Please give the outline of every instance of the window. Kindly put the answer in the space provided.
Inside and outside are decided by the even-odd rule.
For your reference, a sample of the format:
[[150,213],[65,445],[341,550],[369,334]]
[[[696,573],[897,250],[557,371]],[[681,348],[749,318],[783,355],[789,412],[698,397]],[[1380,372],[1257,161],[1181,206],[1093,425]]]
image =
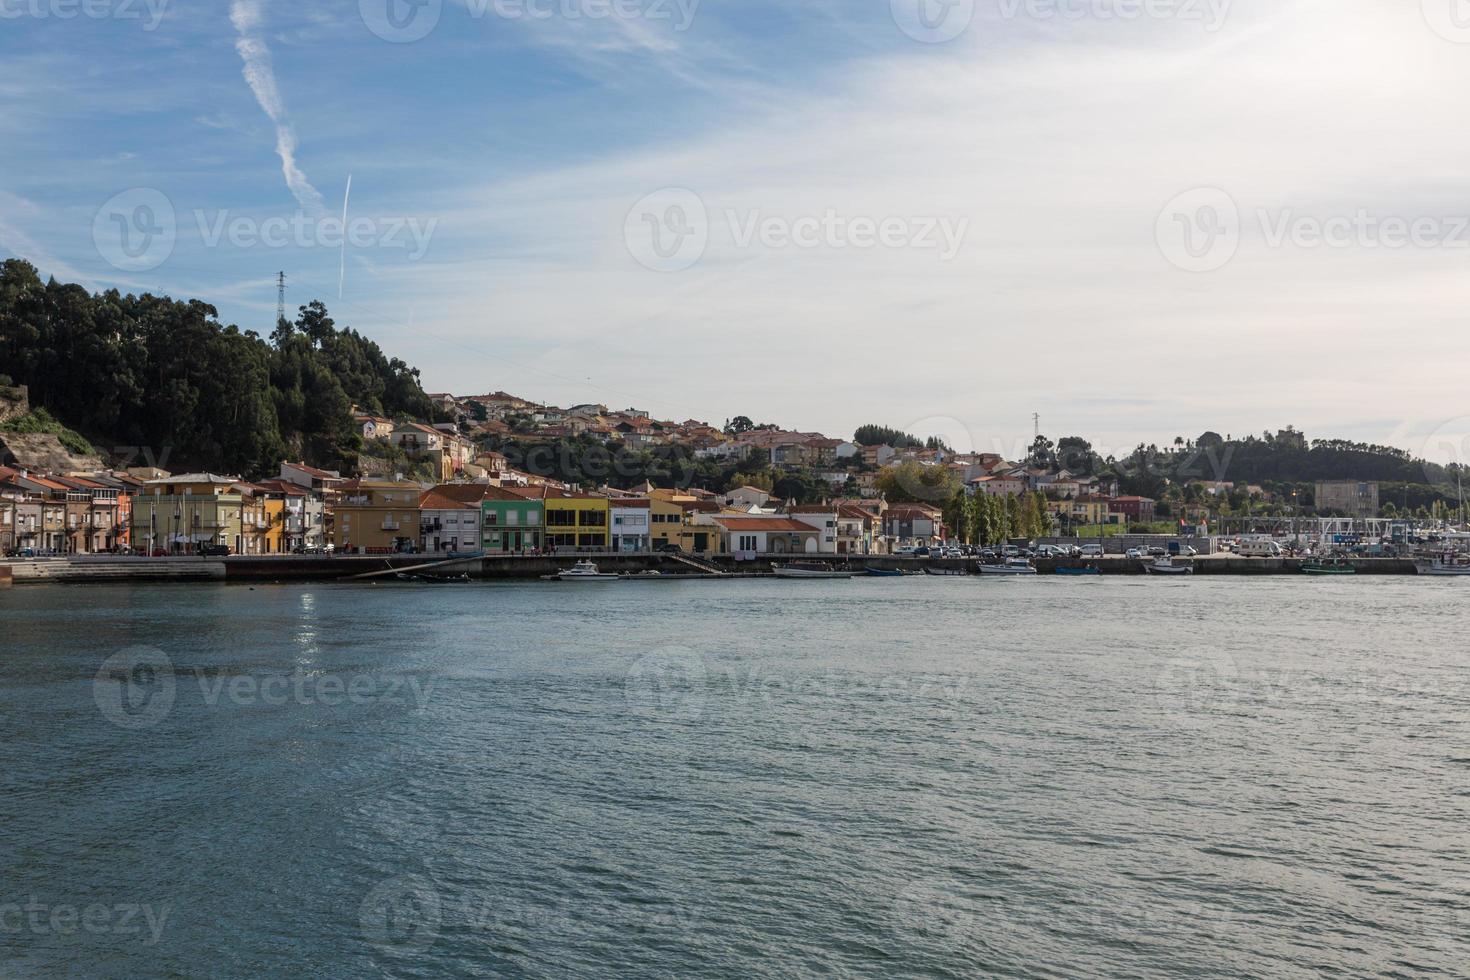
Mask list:
[[576,522],[576,512],[569,510],[556,510],[547,512],[547,526],[552,527],[565,527],[574,526]]
[[607,513],[599,510],[582,510],[578,512],[578,525],[585,527],[603,527],[607,526]]
[[529,510],[526,514],[526,519],[525,523],[528,525],[535,525],[539,523],[540,518],[539,511],[535,510]]
[[519,513],[513,510],[506,513],[506,522],[507,526],[517,526],[519,522]]
[[604,543],[603,536],[596,534],[583,534],[579,536],[578,544],[582,547],[596,547],[600,546]]
[[[484,514],[484,523],[486,527],[491,527],[498,526],[498,520],[499,516],[497,512],[493,511],[486,511]],[[511,523],[509,520],[507,523]]]

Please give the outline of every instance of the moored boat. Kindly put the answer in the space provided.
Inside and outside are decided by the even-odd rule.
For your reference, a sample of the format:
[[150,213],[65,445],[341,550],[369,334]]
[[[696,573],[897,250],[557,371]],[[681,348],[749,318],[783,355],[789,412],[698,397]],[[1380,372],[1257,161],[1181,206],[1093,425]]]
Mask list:
[[615,581],[621,577],[614,573],[601,573],[596,564],[589,560],[584,560],[576,563],[571,569],[560,572],[555,578],[559,581],[568,582]]
[[1447,552],[1436,555],[1431,559],[1415,561],[1417,574],[1429,576],[1450,577],[1470,576],[1470,557],[1454,552]]
[[1080,576],[1094,576],[1101,575],[1101,569],[1095,565],[1085,565],[1081,566],[1069,565],[1060,565],[1055,567],[1054,571],[1057,575]]
[[877,577],[903,577],[907,574],[899,569],[883,569],[869,566],[864,568],[864,574],[868,576]]
[[783,578],[822,579],[850,579],[856,574],[849,570],[840,570],[824,563],[812,562],[795,562],[787,565],[774,567],[773,571],[776,577]]
[[1356,566],[1341,557],[1325,557],[1317,559],[1311,559],[1303,563],[1301,567],[1303,573],[1316,576],[1329,575],[1352,575],[1357,573]]
[[1194,570],[1193,565],[1176,562],[1172,556],[1166,555],[1144,565],[1147,574],[1168,575],[1192,575]]
[[991,565],[985,564],[978,565],[982,575],[1028,576],[1038,574],[1037,570],[1027,558],[1009,558],[1002,564]]

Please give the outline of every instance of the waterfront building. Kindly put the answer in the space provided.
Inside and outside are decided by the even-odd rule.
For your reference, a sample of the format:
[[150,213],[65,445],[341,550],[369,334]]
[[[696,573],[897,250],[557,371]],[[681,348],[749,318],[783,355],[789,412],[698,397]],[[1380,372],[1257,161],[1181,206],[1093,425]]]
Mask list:
[[611,550],[622,553],[648,552],[652,547],[651,527],[652,501],[648,498],[624,498],[610,500],[611,525]]
[[835,505],[826,504],[822,505],[801,505],[787,509],[789,517],[815,528],[820,532],[817,549],[819,553],[830,554],[838,554],[838,511]]
[[280,538],[282,550],[288,553],[322,549],[326,545],[325,507],[321,496],[293,483],[281,479],[261,480],[258,485],[274,495],[278,495],[280,502]]
[[607,497],[578,492],[544,488],[543,504],[545,508],[546,544],[551,548],[605,551],[609,548],[610,501]]
[[421,550],[432,553],[468,553],[484,550],[482,535],[483,506],[492,487],[481,483],[459,483],[441,485],[424,492],[420,499],[420,520]]
[[934,507],[918,504],[897,504],[889,507],[884,515],[884,535],[896,546],[926,546],[940,542],[943,536],[942,511]]
[[544,541],[544,506],[541,500],[544,487],[509,488],[490,486],[482,500],[482,546],[487,553],[510,554],[540,551]]
[[245,546],[242,512],[244,499],[234,478],[207,473],[195,473],[150,480],[133,503],[130,532],[135,545],[150,552],[161,550],[176,554],[192,553],[203,545],[222,545],[239,554]]
[[366,554],[371,553],[389,553],[414,550],[419,536],[420,509],[419,502],[423,488],[415,482],[372,479],[355,479],[343,483],[338,489],[334,525],[332,529],[334,547],[338,552]]
[[757,516],[718,514],[710,519],[728,535],[726,547],[730,553],[740,556],[753,556],[759,554],[816,554],[820,551],[822,531],[811,525],[787,516]]

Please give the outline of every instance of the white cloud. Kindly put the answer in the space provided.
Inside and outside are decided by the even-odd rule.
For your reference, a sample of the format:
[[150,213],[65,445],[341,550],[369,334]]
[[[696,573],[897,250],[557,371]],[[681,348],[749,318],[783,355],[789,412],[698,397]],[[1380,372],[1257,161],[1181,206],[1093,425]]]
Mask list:
[[[664,400],[714,419],[753,407],[784,422],[841,431],[859,422],[958,417],[980,441],[1009,440],[1040,410],[1051,432],[1076,431],[1120,447],[1204,428],[1252,432],[1293,422],[1320,434],[1387,436],[1386,432],[1339,433],[1337,420],[1356,417],[1389,349],[1404,341],[1443,352],[1420,366],[1421,383],[1393,389],[1396,411],[1423,418],[1453,418],[1470,339],[1453,328],[1466,301],[1462,251],[1273,249],[1249,230],[1233,263],[1211,275],[1185,274],[1166,263],[1153,237],[1158,210],[1179,192],[1203,185],[1227,188],[1248,216],[1260,208],[1332,214],[1364,207],[1399,216],[1465,213],[1465,181],[1451,166],[1470,150],[1461,106],[1470,60],[1427,30],[1417,10],[1372,4],[1237,4],[1218,36],[1183,23],[984,23],[944,52],[925,47],[855,65],[848,74],[644,151],[448,194],[425,208],[444,217],[431,258],[446,265],[416,268],[400,286],[418,301],[438,292],[440,332],[465,339],[534,336],[545,348],[538,365],[584,364],[592,386],[655,380]],[[737,248],[725,228],[724,211],[792,218],[832,210],[863,217],[949,215],[973,222],[963,251],[949,264],[926,252]],[[715,218],[705,259],[686,273],[660,275],[642,269],[623,248],[623,218],[634,201],[663,186],[695,189]],[[423,366],[439,387],[475,386],[476,363],[459,355],[434,364],[432,351]],[[1084,400],[1107,392],[1149,395],[1169,408]],[[587,391],[531,381],[541,395],[573,402]]]
[[263,19],[262,0],[233,0],[230,10],[230,19],[238,35],[235,46],[243,64],[243,74],[259,104],[276,126],[276,150],[281,160],[283,174],[288,187],[302,208],[314,216],[324,213],[323,199],[296,163],[297,138],[293,127],[290,123],[279,91],[269,50],[260,34]]

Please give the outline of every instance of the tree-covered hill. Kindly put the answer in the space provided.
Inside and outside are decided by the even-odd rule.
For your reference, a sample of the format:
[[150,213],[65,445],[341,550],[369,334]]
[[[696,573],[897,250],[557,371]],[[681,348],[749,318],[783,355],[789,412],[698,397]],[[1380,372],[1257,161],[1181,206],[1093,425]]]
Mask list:
[[215,308],[203,301],[91,292],[78,285],[41,281],[33,265],[13,258],[0,265],[0,372],[29,387],[31,403],[87,437],[100,449],[129,456],[134,448],[171,469],[201,469],[240,474],[272,474],[286,456],[331,469],[349,469],[356,457],[359,441],[350,416],[353,403],[378,414],[431,418],[434,412],[419,383],[419,372],[351,329],[338,329],[320,301],[303,306],[295,323],[282,323],[269,339],[219,322]]

